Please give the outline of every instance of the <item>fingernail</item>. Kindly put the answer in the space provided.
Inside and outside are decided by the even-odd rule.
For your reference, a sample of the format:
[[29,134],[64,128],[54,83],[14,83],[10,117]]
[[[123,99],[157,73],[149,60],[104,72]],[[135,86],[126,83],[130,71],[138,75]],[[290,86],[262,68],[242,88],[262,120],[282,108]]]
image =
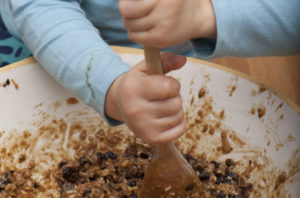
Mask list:
[[174,57],[176,60],[177,61],[181,61],[186,59],[186,57],[181,55],[176,54],[176,56]]

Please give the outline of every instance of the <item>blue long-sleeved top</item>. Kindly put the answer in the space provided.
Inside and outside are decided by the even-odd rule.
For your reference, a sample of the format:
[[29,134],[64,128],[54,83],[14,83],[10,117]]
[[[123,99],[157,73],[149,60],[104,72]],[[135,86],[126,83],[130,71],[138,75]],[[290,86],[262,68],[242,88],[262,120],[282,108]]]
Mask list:
[[[12,34],[22,40],[32,52],[34,56],[41,64],[57,81],[80,97],[82,101],[91,106],[112,124],[118,123],[105,116],[104,106],[106,94],[113,81],[124,72],[128,71],[130,67],[121,60],[119,56],[110,49],[109,45],[117,45],[133,47],[141,47],[129,40],[118,9],[118,0],[0,0],[0,12],[5,25]],[[284,55],[300,53],[300,0],[290,0],[212,0],[217,22],[217,40],[211,40],[203,38],[193,39],[177,46],[166,49],[181,54],[203,58],[213,58],[223,56],[241,56],[276,55]]]

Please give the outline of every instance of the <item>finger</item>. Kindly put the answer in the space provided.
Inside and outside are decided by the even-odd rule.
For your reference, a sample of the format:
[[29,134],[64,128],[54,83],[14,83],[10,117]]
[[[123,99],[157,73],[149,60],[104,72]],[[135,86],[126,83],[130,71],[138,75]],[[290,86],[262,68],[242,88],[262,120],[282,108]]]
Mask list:
[[[161,48],[165,47],[160,45],[161,42],[156,40],[158,40],[155,35],[152,27],[152,29],[144,31],[132,31],[128,30],[128,35],[130,40],[136,43],[143,45],[148,45],[159,48]],[[154,44],[153,40],[157,41]]]
[[170,71],[175,70],[181,68],[184,64],[185,66],[186,61],[186,57],[169,52],[168,52],[161,54],[164,70],[164,72],[167,73]]
[[[187,61],[185,56],[178,55],[174,53],[169,52],[165,52],[161,54],[161,57],[164,69],[163,69],[165,74],[173,70],[179,69],[183,66],[185,65],[186,61]],[[144,60],[140,62],[135,66],[135,69],[137,69],[142,72],[145,73],[147,72]]]
[[179,82],[175,79],[171,77],[159,75],[150,75],[144,77],[143,86],[140,91],[141,91],[142,97],[149,101],[160,100],[175,97],[179,95],[180,90],[180,86]]
[[[168,39],[164,39],[166,38],[166,34],[162,36],[161,32],[158,31],[160,30],[157,30],[156,26],[155,26],[151,28],[151,29],[143,31],[130,31],[129,29],[128,33],[129,39],[134,42],[143,45],[149,45],[158,48],[163,48],[170,47],[171,43],[168,42]],[[173,46],[173,43],[172,44]]]
[[134,32],[147,31],[153,28],[154,26],[154,22],[156,22],[149,17],[142,17],[144,18],[130,19],[123,19],[123,23],[126,28],[128,31],[129,32]]
[[164,117],[157,120],[157,125],[160,126],[161,131],[165,131],[175,127],[176,126],[182,122],[182,119],[184,119],[184,113],[182,109],[180,109],[177,113],[168,117]]
[[155,139],[153,143],[159,144],[164,143],[170,142],[177,139],[183,135],[185,133],[186,129],[185,119],[183,118],[180,123],[175,126],[174,127],[167,130],[162,133]]
[[120,0],[119,3],[119,9],[121,14],[124,18],[129,19],[140,18],[146,16],[153,10],[155,6],[156,0]]
[[155,118],[161,118],[171,116],[181,111],[182,107],[182,100],[180,95],[178,95],[178,96],[163,100],[153,101],[153,102],[150,109],[151,113],[153,114]]

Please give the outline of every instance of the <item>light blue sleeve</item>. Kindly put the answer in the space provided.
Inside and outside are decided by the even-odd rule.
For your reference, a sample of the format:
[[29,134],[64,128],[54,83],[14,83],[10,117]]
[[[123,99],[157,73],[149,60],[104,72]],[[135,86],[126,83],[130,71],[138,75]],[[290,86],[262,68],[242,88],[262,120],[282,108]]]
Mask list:
[[290,55],[300,53],[300,0],[212,0],[213,5],[216,17],[217,27],[217,40],[212,40],[201,38],[192,40],[195,52],[200,58],[214,58],[224,56],[233,56],[242,57],[278,55]]
[[112,51],[108,45],[101,38],[97,29],[86,19],[84,11],[81,9],[78,1],[70,0],[11,0],[11,7],[4,3],[4,1],[8,3],[8,0],[2,0],[2,6],[10,7],[10,12],[6,11],[6,16],[4,13],[4,20],[15,34],[20,37],[32,52],[34,56],[49,73],[60,83],[65,87],[73,92],[85,103],[91,106],[103,116],[112,126],[120,123],[107,117],[106,117],[104,108],[106,95],[108,90],[115,79],[123,73],[128,71],[130,67],[122,61],[120,57]]

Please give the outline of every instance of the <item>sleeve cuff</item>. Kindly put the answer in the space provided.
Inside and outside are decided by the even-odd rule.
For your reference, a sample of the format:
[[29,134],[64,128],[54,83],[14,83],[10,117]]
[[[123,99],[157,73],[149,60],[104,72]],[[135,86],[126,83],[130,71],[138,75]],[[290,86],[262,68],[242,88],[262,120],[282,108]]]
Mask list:
[[[110,118],[105,112],[105,106],[106,96],[108,91],[113,83],[118,77],[124,73],[128,72],[130,66],[124,63],[118,55],[112,53],[111,56],[107,60],[103,60],[103,57],[101,58],[98,57],[90,58],[90,69],[89,67],[89,63],[86,69],[86,82],[88,97],[85,98],[89,101],[85,101],[96,110],[104,119],[109,125],[113,126],[117,126],[123,124],[123,123],[117,120]],[[97,64],[100,61],[105,62],[107,66],[106,69],[101,69],[97,68]]]

